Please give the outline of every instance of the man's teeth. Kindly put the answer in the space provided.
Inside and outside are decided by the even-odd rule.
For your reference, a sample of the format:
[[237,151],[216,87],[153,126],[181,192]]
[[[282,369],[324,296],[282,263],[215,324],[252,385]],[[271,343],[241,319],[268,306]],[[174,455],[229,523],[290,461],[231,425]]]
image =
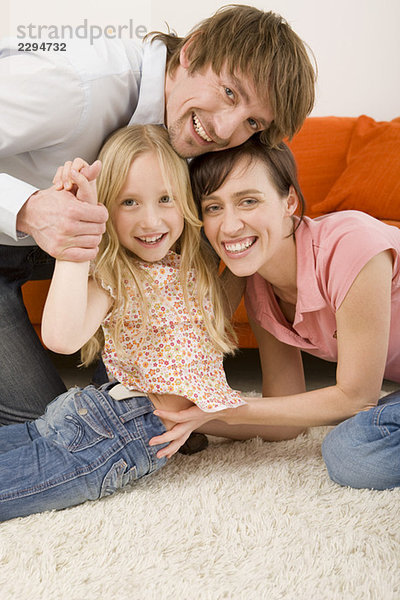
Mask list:
[[207,135],[202,126],[199,120],[195,114],[193,114],[193,120],[194,128],[197,134],[204,140],[208,142],[212,142],[212,139]]
[[149,237],[140,237],[139,239],[144,242],[147,243],[155,243],[159,241],[160,241],[164,234],[161,234],[161,235]]
[[225,247],[228,252],[241,252],[245,250],[251,246],[254,243],[255,239],[249,239],[244,241],[235,243],[224,243]]

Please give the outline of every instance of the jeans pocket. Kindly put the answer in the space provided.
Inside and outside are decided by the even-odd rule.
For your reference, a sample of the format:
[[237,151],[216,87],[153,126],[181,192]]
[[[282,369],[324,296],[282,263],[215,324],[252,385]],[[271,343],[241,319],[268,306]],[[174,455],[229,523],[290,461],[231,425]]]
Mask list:
[[77,452],[93,446],[104,439],[112,439],[114,434],[107,421],[99,409],[95,398],[92,398],[91,394],[83,390],[77,392],[74,396],[74,405],[75,409],[74,414],[65,415],[65,419],[76,429],[76,435],[69,445],[70,452]]
[[73,388],[49,404],[44,415],[34,422],[40,435],[65,448],[70,452],[76,452],[87,449],[105,439],[112,439],[114,435],[96,404],[96,400],[92,399],[90,394],[78,388]]
[[99,498],[111,495],[117,490],[122,488],[137,479],[136,465],[129,469],[127,463],[122,459],[113,464],[105,476],[102,484]]

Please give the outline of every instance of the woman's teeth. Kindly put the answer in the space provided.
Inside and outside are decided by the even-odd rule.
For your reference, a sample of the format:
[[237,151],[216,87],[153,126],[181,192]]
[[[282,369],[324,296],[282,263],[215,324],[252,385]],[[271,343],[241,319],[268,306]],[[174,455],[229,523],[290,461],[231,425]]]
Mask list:
[[212,142],[212,139],[207,135],[202,126],[199,120],[195,114],[193,113],[192,117],[194,128],[197,134],[204,140],[208,142]]
[[232,243],[224,243],[225,248],[228,252],[233,253],[238,253],[242,252],[252,246],[255,241],[255,238],[251,238],[253,239],[248,239],[240,242]]

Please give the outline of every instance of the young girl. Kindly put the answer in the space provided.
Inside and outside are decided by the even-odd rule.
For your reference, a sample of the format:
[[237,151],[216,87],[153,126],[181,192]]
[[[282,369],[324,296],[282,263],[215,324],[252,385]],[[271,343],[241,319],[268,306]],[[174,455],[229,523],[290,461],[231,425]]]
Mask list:
[[[400,229],[385,224],[361,212],[347,211],[330,214],[316,219],[300,218],[294,214],[302,196],[297,180],[295,161],[285,144],[276,149],[269,149],[253,137],[241,147],[196,158],[190,165],[194,195],[201,206],[205,232],[214,249],[232,272],[247,279],[245,300],[249,319],[258,341],[263,375],[263,396],[234,411],[227,410],[217,415],[227,423],[208,423],[201,430],[226,436],[241,427],[245,436],[248,424],[257,423],[264,426],[263,438],[284,439],[295,436],[309,426],[341,424],[330,432],[323,444],[323,453],[331,478],[344,485],[381,489],[400,486],[400,390],[386,397],[377,407],[383,376],[400,384]],[[306,391],[300,350],[337,363],[337,384],[318,390]],[[192,416],[202,416],[204,424],[212,415],[201,415],[195,406],[180,414],[160,414],[182,424],[174,437],[174,429],[167,438],[177,440],[183,430],[187,436]]]
[[[227,330],[217,281],[207,247],[201,240],[200,227],[191,193],[186,162],[173,152],[164,128],[149,125],[128,127],[117,132],[106,143],[100,155],[103,166],[98,182],[98,196],[110,213],[106,230],[95,264],[57,261],[43,317],[42,335],[47,346],[57,352],[72,353],[82,347],[83,363],[88,364],[101,351],[111,382],[99,387],[73,388],[51,402],[43,416],[32,422],[0,428],[0,519],[4,520],[50,509],[59,509],[102,497],[160,468],[166,461],[165,457],[158,459],[148,440],[171,429],[171,423],[154,415],[154,409],[180,410],[195,403],[204,411],[215,411],[244,404],[239,395],[228,387],[222,367],[223,352],[232,352],[233,344]],[[80,158],[58,170],[57,175],[69,188],[74,187],[78,200],[97,204],[96,182],[89,182],[79,170],[86,164]]]

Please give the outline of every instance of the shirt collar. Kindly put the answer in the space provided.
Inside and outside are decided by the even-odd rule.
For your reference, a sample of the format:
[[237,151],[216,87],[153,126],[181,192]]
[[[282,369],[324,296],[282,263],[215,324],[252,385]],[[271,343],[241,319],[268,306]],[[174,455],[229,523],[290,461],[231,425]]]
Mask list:
[[138,103],[134,113],[128,125],[149,123],[156,124],[164,124],[165,96],[166,45],[159,40],[150,41],[144,42],[143,49],[142,76],[141,79]]
[[317,275],[317,256],[318,250],[315,246],[312,233],[313,225],[313,220],[305,216],[295,232],[297,259],[297,293],[296,316],[295,321],[293,325],[303,320],[302,313],[320,310],[326,306],[326,302],[320,290]]

